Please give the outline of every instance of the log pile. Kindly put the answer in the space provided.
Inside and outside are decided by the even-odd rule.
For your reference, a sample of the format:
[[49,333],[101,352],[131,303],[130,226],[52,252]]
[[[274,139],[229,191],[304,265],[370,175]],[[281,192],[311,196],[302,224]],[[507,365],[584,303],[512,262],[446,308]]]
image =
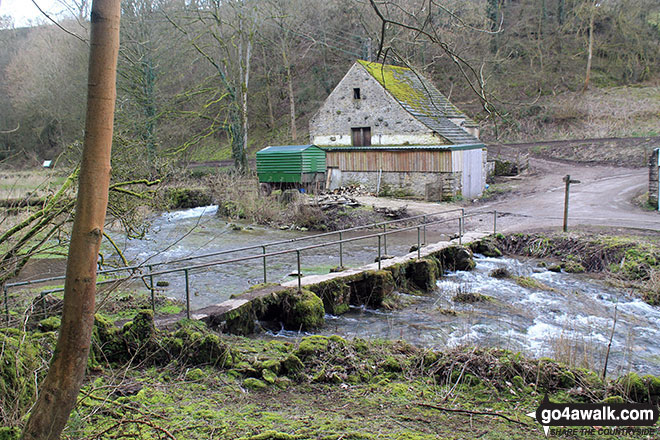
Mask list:
[[352,197],[364,196],[373,195],[360,185],[351,185],[339,187],[333,190],[326,190],[323,194],[342,195]]
[[323,210],[327,210],[336,208],[341,207],[357,207],[361,206],[360,202],[353,198],[345,195],[339,194],[324,194],[319,196],[316,201],[317,205]]

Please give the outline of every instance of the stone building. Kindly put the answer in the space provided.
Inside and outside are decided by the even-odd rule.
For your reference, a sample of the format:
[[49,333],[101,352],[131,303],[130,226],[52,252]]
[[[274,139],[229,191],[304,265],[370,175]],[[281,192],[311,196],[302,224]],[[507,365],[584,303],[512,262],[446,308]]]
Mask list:
[[486,149],[479,140],[477,124],[460,111],[425,78],[408,68],[358,60],[331,93],[311,120],[309,126],[311,143],[326,149],[330,187],[359,183],[373,191],[422,196],[429,200],[440,200],[460,196],[471,198],[480,196],[485,185]]

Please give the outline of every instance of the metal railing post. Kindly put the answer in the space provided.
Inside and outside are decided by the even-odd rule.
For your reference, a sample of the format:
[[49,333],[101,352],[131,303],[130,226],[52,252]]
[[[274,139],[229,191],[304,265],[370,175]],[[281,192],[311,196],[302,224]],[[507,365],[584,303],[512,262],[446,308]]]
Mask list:
[[298,250],[296,250],[297,258],[297,268],[298,288],[298,292],[301,292],[301,260],[300,251]]
[[497,210],[494,210],[493,213],[493,234],[496,234],[497,232]]
[[462,231],[463,225],[462,227],[463,219],[462,217],[459,217],[458,222],[459,220],[458,229],[458,233],[459,245],[462,244]]
[[186,300],[186,313],[187,319],[191,319],[190,308],[190,302],[189,281],[189,273],[188,269],[184,269],[185,279]]
[[8,300],[8,287],[3,282],[3,291],[4,295],[5,309],[6,323],[7,327],[9,327],[10,319],[9,309]]
[[381,261],[382,257],[381,252],[381,235],[378,235],[378,259],[377,257],[378,263],[378,270],[381,270]]
[[146,267],[148,267],[150,282],[150,290],[151,300],[152,310],[155,316],[155,299],[154,284],[153,275],[151,275],[152,271],[152,266],[150,265]]
[[385,223],[383,226],[383,245],[384,249],[383,251],[384,255],[388,256],[387,245],[387,226]]
[[343,268],[343,239],[342,232],[339,232],[339,241],[340,239],[339,248],[339,257],[340,265],[339,263],[340,268]]
[[461,220],[459,233],[461,238],[464,233],[465,225],[465,209],[463,208],[461,208]]
[[426,226],[427,218],[425,215],[423,218],[423,243],[426,244],[427,244]]
[[421,249],[420,232],[420,228],[421,227],[417,226],[417,257],[418,259],[421,258]]
[[[262,260],[263,260],[263,283],[266,284],[267,282],[267,270],[266,257],[264,256]],[[266,246],[262,246],[262,254],[266,255]]]

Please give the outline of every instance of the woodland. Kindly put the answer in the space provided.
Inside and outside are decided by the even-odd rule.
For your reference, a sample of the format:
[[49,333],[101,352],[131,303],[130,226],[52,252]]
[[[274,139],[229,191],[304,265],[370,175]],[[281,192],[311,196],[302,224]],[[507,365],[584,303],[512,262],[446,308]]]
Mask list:
[[[428,0],[400,0],[379,2],[364,0],[130,0],[122,1],[121,36],[118,69],[118,95],[113,148],[116,162],[122,156],[131,158],[130,175],[160,175],[173,163],[233,159],[239,169],[247,166],[247,157],[267,145],[307,143],[307,121],[357,58],[410,66],[429,78],[460,108],[481,123],[484,141],[586,136],[578,129],[547,131],[549,126],[562,126],[587,117],[575,104],[552,106],[566,97],[604,88],[657,84],[660,64],[660,6],[655,0]],[[5,165],[36,164],[45,159],[57,159],[61,153],[80,150],[84,120],[85,83],[89,46],[89,0],[61,0],[70,8],[68,18],[43,17],[35,27],[14,28],[10,17],[2,17],[0,35],[0,157]],[[611,111],[633,111],[635,102],[617,102]],[[632,134],[606,128],[606,135]]]

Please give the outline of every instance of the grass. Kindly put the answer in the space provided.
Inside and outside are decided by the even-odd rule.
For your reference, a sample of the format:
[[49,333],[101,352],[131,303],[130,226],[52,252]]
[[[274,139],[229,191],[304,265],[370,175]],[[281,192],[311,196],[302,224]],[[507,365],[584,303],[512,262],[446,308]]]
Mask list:
[[[546,391],[554,402],[597,402],[609,396],[634,400],[636,396],[617,384],[629,382],[622,380],[605,384],[591,371],[569,368],[550,359],[533,360],[507,350],[463,348],[443,352],[417,348],[404,342],[313,336],[297,340],[267,340],[223,335],[218,338],[198,324],[186,321],[175,333],[157,332],[148,341],[131,339],[133,343],[156,344],[173,337],[203,339],[224,345],[232,358],[223,366],[211,366],[212,359],[176,357],[159,360],[138,352],[130,363],[108,363],[99,358],[89,372],[77,405],[62,438],[140,438],[145,440],[162,438],[254,440],[313,439],[413,440],[477,438],[491,440],[542,438],[541,426],[525,415],[537,408]],[[21,356],[25,368],[38,364],[40,356],[47,358],[55,339],[52,333],[26,336],[0,331],[0,336],[24,340]],[[635,391],[654,390],[655,378],[634,376]],[[20,428],[23,418],[3,419],[3,423]],[[584,435],[584,439],[613,439],[619,437],[603,435]],[[22,402],[23,411],[31,405],[29,399]],[[30,351],[29,343],[39,347],[39,352]],[[656,391],[649,391],[655,402],[659,397]],[[7,397],[14,398],[16,389],[11,388]]]
[[35,170],[17,171],[4,170],[0,172],[0,199],[5,200],[7,199],[20,200],[30,197],[43,197],[58,189],[66,180],[66,176],[60,174],[57,170],[49,169],[33,169]]

